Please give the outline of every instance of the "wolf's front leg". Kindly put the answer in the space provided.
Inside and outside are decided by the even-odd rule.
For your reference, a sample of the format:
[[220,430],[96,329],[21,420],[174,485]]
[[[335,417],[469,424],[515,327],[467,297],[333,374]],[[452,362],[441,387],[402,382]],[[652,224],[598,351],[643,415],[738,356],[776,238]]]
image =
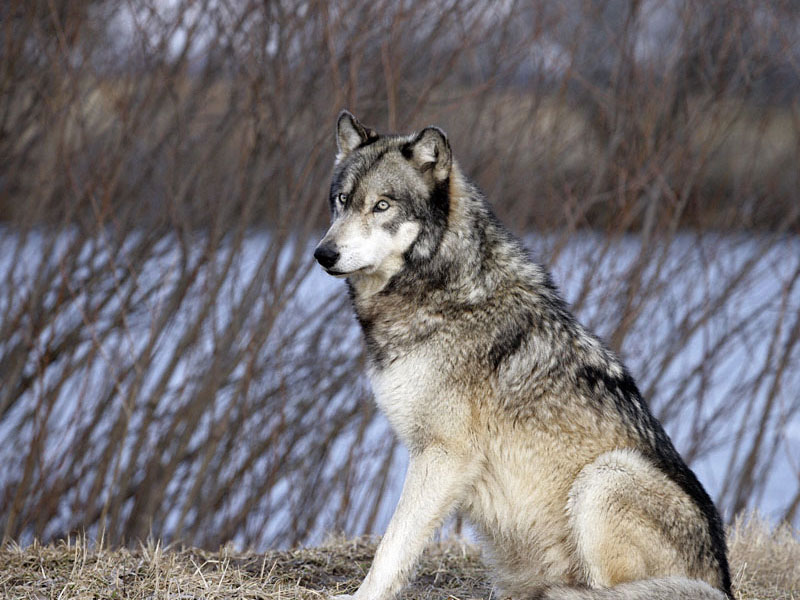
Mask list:
[[475,466],[468,460],[439,448],[429,448],[417,455],[411,457],[402,493],[394,514],[378,547],[371,567],[365,579],[354,596],[355,600],[390,600],[401,589],[434,531],[458,502],[474,476]]

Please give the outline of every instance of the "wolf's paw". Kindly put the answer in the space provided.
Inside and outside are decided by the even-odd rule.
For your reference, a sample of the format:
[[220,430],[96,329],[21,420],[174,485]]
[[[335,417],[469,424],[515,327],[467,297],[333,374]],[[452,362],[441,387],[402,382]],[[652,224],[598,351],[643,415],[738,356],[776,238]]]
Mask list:
[[328,600],[354,600],[355,596],[356,595],[346,594],[332,595],[328,594],[327,597]]

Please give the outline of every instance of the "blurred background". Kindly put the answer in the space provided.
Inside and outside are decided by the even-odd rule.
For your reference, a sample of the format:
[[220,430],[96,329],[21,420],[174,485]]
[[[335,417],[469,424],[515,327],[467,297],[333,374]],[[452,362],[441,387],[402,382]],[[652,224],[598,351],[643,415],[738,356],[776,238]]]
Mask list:
[[209,547],[229,542],[257,549],[321,542],[328,531],[381,533],[396,502],[406,457],[373,405],[363,373],[362,345],[342,284],[315,267],[310,253],[325,229],[336,114],[344,107],[381,132],[411,131],[433,123],[447,130],[460,165],[484,190],[501,218],[550,269],[576,314],[624,358],[656,413],[729,520],[739,513],[757,508],[772,519],[800,523],[800,6],[796,1],[443,0],[309,1],[263,0],[10,0],[0,5],[0,524],[5,538],[27,543],[83,531],[117,545],[151,537]]

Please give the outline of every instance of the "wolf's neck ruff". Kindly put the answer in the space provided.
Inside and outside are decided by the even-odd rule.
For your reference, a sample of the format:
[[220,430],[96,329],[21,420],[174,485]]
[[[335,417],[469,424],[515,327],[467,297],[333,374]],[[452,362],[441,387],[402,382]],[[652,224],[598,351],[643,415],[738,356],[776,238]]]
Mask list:
[[[380,136],[343,112],[337,127],[338,154],[331,191],[332,225],[314,254],[329,273],[345,277],[366,342],[375,399],[410,452],[410,465],[402,497],[368,575],[356,596],[359,600],[390,600],[401,586],[428,537],[449,511],[458,506],[482,534],[493,561],[498,585],[510,596],[552,598],[722,598],[731,592],[722,524],[712,502],[643,400],[633,380],[616,357],[573,318],[544,268],[529,259],[523,245],[498,222],[480,191],[460,174],[443,131],[431,127],[410,136]],[[602,594],[573,586],[613,587]]]

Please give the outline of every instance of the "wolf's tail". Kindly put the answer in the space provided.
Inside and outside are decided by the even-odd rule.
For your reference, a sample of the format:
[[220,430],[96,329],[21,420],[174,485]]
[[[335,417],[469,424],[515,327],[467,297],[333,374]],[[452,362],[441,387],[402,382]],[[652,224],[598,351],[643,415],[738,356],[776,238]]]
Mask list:
[[549,587],[536,596],[534,600],[730,600],[724,592],[702,581],[678,577],[668,577],[624,583],[611,588],[595,589],[560,586]]

